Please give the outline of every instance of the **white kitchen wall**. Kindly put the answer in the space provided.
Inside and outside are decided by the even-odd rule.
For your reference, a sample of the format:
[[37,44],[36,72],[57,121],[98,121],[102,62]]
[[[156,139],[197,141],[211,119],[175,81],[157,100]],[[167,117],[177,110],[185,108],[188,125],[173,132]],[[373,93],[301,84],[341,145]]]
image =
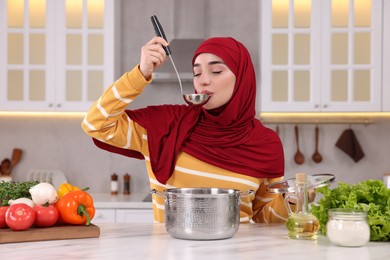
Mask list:
[[[12,149],[16,147],[23,149],[24,153],[21,161],[14,171],[14,179],[18,181],[25,180],[29,169],[59,169],[63,171],[71,183],[82,187],[89,186],[94,192],[110,192],[110,175],[114,172],[118,174],[122,190],[122,177],[126,172],[131,175],[131,192],[149,192],[148,181],[143,161],[112,154],[96,148],[89,137],[84,134],[80,126],[83,117],[8,117],[0,116],[0,160],[11,157]],[[258,72],[259,34],[259,0],[238,1],[232,0],[205,0],[201,1],[181,0],[148,1],[122,0],[122,52],[121,61],[122,73],[132,68],[139,60],[139,51],[143,43],[155,35],[150,22],[150,16],[156,14],[164,26],[168,38],[174,37],[173,32],[180,32],[180,28],[174,28],[180,21],[173,22],[173,13],[181,8],[191,8],[191,5],[203,5],[204,13],[199,17],[205,17],[207,26],[198,28],[194,35],[203,34],[207,37],[212,36],[234,36],[248,47]],[[323,155],[323,161],[316,165],[311,159],[314,149],[314,125],[307,124],[299,125],[300,133],[300,149],[304,153],[306,161],[303,165],[297,165],[292,161],[296,150],[294,130],[294,125],[280,125],[280,136],[284,145],[286,165],[286,176],[293,176],[295,172],[320,173],[332,173],[336,175],[337,180],[352,183],[367,179],[381,179],[385,172],[390,172],[390,156],[388,151],[390,146],[390,121],[366,125],[351,125],[366,155],[362,160],[356,163],[335,146],[338,137],[349,125],[320,124],[319,152]],[[182,103],[178,84],[156,84],[149,86],[139,99],[131,105],[135,108],[149,104]],[[182,17],[186,23],[197,22],[196,15]],[[190,10],[200,10],[199,6]],[[275,129],[275,124],[268,127]],[[186,89],[192,89],[187,84]]]
[[[18,117],[0,117],[0,159],[10,158],[14,147],[20,148],[24,151],[22,159],[14,171],[14,180],[25,181],[29,169],[60,169],[65,173],[71,183],[84,187],[89,186],[94,191],[109,192],[110,182],[110,175],[114,172],[119,175],[120,183],[123,184],[122,177],[126,172],[132,176],[131,183],[131,192],[148,192],[148,180],[143,161],[112,154],[96,148],[89,137],[84,134],[80,126],[82,118],[48,117],[39,118],[33,117],[22,118]],[[390,172],[390,156],[389,152],[390,142],[389,134],[390,130],[390,123],[376,123],[378,124],[358,125],[354,124],[350,126],[354,131],[365,154],[364,158],[356,163],[334,145],[341,134],[350,125],[342,125],[320,124],[319,151],[323,157],[323,161],[318,164],[314,163],[311,158],[314,151],[314,125],[306,124],[299,125],[300,141],[300,149],[305,156],[305,162],[301,166],[294,163],[293,158],[296,148],[294,130],[294,125],[279,125],[281,137],[285,152],[286,176],[292,176],[297,172],[305,172],[310,174],[319,173],[334,173],[338,181],[353,183],[366,179],[381,179],[385,172]],[[269,125],[270,128],[275,129],[276,125]]]

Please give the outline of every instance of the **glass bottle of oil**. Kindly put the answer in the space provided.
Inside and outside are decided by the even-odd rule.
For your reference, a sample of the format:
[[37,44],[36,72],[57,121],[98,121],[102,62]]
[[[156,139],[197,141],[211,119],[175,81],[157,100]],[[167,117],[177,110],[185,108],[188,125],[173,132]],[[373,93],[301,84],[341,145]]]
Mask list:
[[[289,212],[289,216],[286,222],[286,226],[288,231],[288,236],[293,239],[316,240],[318,231],[320,226],[318,219],[314,215],[309,212],[308,207],[308,186],[307,175],[304,173],[297,173],[295,177],[295,194],[290,194],[285,197],[285,201]],[[289,198],[294,197],[296,198],[295,212],[293,212],[289,204]]]

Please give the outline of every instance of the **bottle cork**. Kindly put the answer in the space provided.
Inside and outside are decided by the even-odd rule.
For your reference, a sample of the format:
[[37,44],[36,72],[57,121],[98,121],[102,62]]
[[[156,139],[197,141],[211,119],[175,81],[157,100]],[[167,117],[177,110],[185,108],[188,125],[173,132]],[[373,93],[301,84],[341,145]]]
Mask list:
[[118,193],[118,177],[114,172],[111,176],[111,194],[113,195],[117,195]]
[[127,173],[123,176],[124,180],[124,187],[123,194],[125,195],[129,195],[130,193],[130,182],[131,176]]

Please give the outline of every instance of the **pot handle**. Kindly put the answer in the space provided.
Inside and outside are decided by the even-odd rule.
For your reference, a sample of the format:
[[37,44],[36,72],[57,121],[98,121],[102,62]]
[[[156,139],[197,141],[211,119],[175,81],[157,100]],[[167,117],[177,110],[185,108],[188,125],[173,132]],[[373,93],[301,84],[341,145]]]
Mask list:
[[251,196],[255,193],[254,190],[252,190],[248,189],[248,190],[240,192],[239,193],[240,198],[247,197]]
[[155,189],[152,189],[150,192],[150,194],[154,194],[161,197],[164,197],[164,192],[161,192]]

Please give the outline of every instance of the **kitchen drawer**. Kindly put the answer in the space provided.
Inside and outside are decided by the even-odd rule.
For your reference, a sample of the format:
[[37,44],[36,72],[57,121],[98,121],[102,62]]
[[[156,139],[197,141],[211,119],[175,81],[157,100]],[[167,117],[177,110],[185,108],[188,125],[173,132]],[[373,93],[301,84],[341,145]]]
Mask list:
[[116,212],[116,223],[152,223],[154,222],[153,217],[153,210],[151,209],[117,209]]
[[115,209],[99,209],[97,208],[95,213],[95,217],[93,218],[92,223],[115,223],[116,217],[116,213]]

